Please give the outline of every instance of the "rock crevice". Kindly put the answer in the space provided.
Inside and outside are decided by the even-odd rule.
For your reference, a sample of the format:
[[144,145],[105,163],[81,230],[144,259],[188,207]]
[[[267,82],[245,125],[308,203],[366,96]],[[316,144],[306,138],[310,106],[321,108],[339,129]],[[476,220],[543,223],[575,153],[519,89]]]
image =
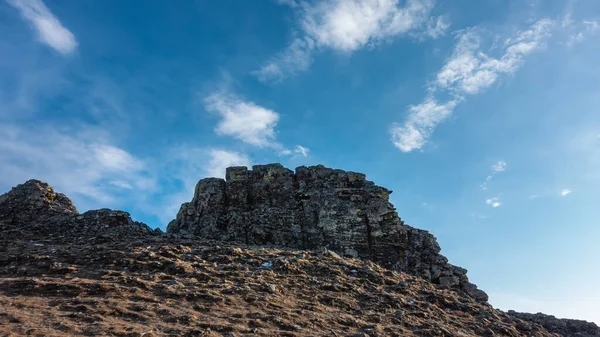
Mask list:
[[370,259],[388,268],[408,272],[444,287],[460,290],[479,300],[487,301],[487,295],[468,280],[465,269],[451,265],[445,257],[439,254],[440,248],[435,237],[426,231],[408,226],[401,220],[388,198],[392,191],[368,181],[364,174],[327,168],[321,165],[308,167],[302,166],[292,171],[279,164],[255,165],[250,171],[247,167],[231,167],[226,170],[226,179],[210,178],[200,180],[196,187],[193,201],[183,204],[175,219],[167,226],[167,232],[175,234],[189,234],[209,239],[257,245],[271,245],[303,249],[327,248],[345,256]]

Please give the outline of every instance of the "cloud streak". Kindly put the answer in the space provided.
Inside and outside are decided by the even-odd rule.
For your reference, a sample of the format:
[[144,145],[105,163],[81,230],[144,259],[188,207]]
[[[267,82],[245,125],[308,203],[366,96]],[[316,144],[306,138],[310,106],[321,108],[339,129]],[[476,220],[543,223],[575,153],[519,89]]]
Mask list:
[[438,103],[434,98],[430,97],[420,104],[409,107],[409,114],[403,126],[393,126],[391,131],[393,144],[403,152],[410,152],[414,150],[422,148],[437,125],[452,115],[452,112],[457,105],[457,101],[450,101],[443,104]]
[[[501,76],[514,73],[523,64],[525,57],[541,47],[546,39],[551,35],[551,31],[555,23],[547,18],[538,21],[525,30],[519,31],[511,37],[505,40],[502,47],[502,54],[498,57],[492,57],[483,51],[481,33],[475,29],[468,29],[461,32],[457,35],[457,43],[451,56],[436,75],[435,79],[429,86],[429,95],[421,104],[414,106],[409,106],[408,115],[403,125],[394,125],[391,130],[391,139],[394,145],[403,152],[409,152],[420,149],[425,145],[437,125],[451,116],[456,106],[465,100],[467,96],[481,93],[498,81]],[[414,123],[420,109],[424,109],[428,115],[429,123]],[[449,94],[453,98],[442,104],[436,103],[435,94]]]
[[73,53],[76,49],[78,44],[74,35],[66,28],[62,24],[52,13],[41,0],[7,0],[7,2],[19,11],[23,19],[32,25],[35,29],[38,35],[39,40],[61,54],[66,55]]
[[481,187],[482,190],[487,190],[488,186],[488,183],[492,180],[494,176],[506,170],[507,164],[505,161],[499,161],[496,163],[491,167],[492,171],[490,175],[488,175]]

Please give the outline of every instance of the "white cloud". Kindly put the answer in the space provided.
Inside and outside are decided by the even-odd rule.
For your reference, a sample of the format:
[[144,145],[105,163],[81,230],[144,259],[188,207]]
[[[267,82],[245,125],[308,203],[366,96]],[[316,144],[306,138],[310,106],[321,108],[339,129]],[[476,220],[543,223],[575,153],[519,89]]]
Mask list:
[[505,161],[498,161],[497,163],[492,166],[493,173],[494,172],[502,172],[506,170],[507,164]]
[[109,181],[109,185],[110,184],[117,187],[122,189],[126,189],[130,190],[134,188],[131,184],[125,181],[119,180],[115,180],[113,181]]
[[112,171],[137,171],[143,168],[143,163],[127,152],[119,148],[103,144],[95,144],[91,146],[99,164]]
[[519,31],[512,37],[505,40],[503,55],[497,58],[492,57],[484,53],[481,49],[481,36],[474,30],[468,30],[459,35],[458,42],[453,54],[438,74],[433,87],[434,90],[448,90],[459,96],[476,94],[488,88],[497,81],[500,75],[514,73],[521,65],[525,57],[542,45],[545,39],[549,37],[554,21],[544,19],[537,22],[524,31]]
[[496,174],[503,172],[506,170],[507,164],[505,161],[498,161],[498,162],[494,164],[491,168],[492,170],[491,174],[486,177],[485,182],[481,185],[481,189],[483,190],[487,190],[488,186],[488,184],[493,178]]
[[75,197],[79,195],[103,203],[114,203],[120,192],[112,189],[124,190],[135,188],[147,191],[155,189],[155,181],[147,171],[146,164],[126,151],[109,143],[107,135],[90,129],[83,132],[76,132],[72,129],[26,128],[17,126],[3,125],[0,129],[0,164],[3,173],[0,177],[0,185],[6,188],[33,178],[39,179],[47,182],[59,190]]
[[[549,37],[554,21],[544,19],[536,22],[526,30],[517,32],[513,37],[506,39],[503,48],[503,54],[497,58],[492,57],[482,52],[480,33],[474,29],[465,30],[458,35],[458,41],[451,56],[436,76],[435,80],[429,87],[430,95],[424,102],[416,106],[409,106],[407,119],[402,126],[392,126],[391,139],[394,145],[404,152],[409,152],[420,149],[424,146],[438,124],[449,117],[458,103],[462,102],[466,95],[471,95],[479,93],[488,88],[498,80],[500,75],[514,73],[523,62],[525,56],[542,46],[545,39]],[[456,98],[440,106],[433,95],[440,91],[452,94]]]
[[393,126],[391,132],[392,140],[395,146],[404,152],[410,152],[416,149],[420,149],[425,143],[430,136],[434,128],[441,122],[451,115],[457,103],[456,101],[451,101],[444,104],[439,104],[434,98],[428,98],[419,105],[409,107],[409,115],[403,126]]
[[49,46],[58,52],[64,55],[74,52],[77,47],[77,42],[74,35],[67,29],[60,22],[45,5],[41,0],[7,0],[9,4],[18,9],[23,18],[31,24],[36,29],[39,38],[41,42]]
[[297,145],[295,150],[294,152],[303,156],[304,157],[308,157],[308,155],[310,151],[309,149],[300,145]]
[[304,157],[308,157],[311,150],[307,148],[300,145],[296,145],[296,147],[292,150],[291,150],[287,148],[282,149],[279,153],[279,155],[283,156],[296,155],[300,155]]
[[231,136],[249,144],[260,147],[274,146],[275,133],[274,129],[279,119],[279,115],[275,112],[257,105],[255,103],[244,101],[233,95],[218,92],[210,95],[204,101],[206,110],[217,113],[222,117],[215,130],[219,134]]
[[494,208],[500,207],[502,204],[499,199],[500,198],[495,197],[486,200],[486,204],[492,206]]
[[563,197],[568,195],[572,193],[572,190],[570,189],[566,188],[562,190],[560,194],[562,195],[560,196],[564,196]]
[[408,0],[404,7],[398,6],[398,1],[390,0],[336,0],[334,1],[322,1],[313,6],[305,6],[305,12],[302,21],[302,26],[305,33],[315,40],[316,44],[337,50],[351,52],[363,47],[369,43],[373,43],[383,39],[405,33],[422,24],[428,17],[434,1],[426,0]]
[[[407,0],[404,6],[400,6],[397,0],[328,0],[312,2],[293,2],[281,0],[277,2],[290,4],[298,10],[300,37],[295,38],[287,50],[270,60],[254,73],[261,81],[277,81],[301,71],[308,69],[312,60],[312,54],[318,49],[329,49],[349,53],[359,49],[409,32],[422,27],[428,21],[430,12],[433,7],[434,0]],[[439,21],[427,28],[430,35],[439,35],[444,28],[444,21]]]

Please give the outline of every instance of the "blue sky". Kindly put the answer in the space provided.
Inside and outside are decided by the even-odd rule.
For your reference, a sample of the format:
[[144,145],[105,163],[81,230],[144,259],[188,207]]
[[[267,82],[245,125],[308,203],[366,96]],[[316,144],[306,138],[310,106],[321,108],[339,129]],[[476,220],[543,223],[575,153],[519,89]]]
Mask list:
[[363,172],[376,183],[394,190],[391,199],[406,223],[435,233],[451,263],[468,268],[471,280],[489,293],[493,306],[600,322],[600,267],[600,206],[600,61],[600,2],[595,0],[561,1],[328,0],[324,1],[287,0],[146,2],[111,0],[100,1],[2,0],[0,4],[0,187],[3,191],[30,178],[41,178],[71,197],[81,211],[102,206],[127,210],[138,220],[164,229],[184,201],[190,200],[197,180],[209,176],[223,176],[226,166],[280,162],[288,167],[315,164]]

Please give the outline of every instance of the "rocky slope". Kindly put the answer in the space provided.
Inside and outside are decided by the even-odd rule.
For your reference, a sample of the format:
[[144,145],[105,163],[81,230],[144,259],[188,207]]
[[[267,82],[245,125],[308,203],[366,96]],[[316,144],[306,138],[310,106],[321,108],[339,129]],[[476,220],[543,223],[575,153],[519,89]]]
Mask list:
[[294,249],[270,248],[161,233],[130,219],[126,212],[107,210],[92,211],[79,214],[69,199],[42,182],[31,180],[0,196],[0,336],[63,336],[67,335],[100,336],[466,336],[600,336],[600,330],[594,324],[580,321],[552,319],[548,316],[504,313],[464,292],[360,258],[346,258],[322,247],[310,251]]

